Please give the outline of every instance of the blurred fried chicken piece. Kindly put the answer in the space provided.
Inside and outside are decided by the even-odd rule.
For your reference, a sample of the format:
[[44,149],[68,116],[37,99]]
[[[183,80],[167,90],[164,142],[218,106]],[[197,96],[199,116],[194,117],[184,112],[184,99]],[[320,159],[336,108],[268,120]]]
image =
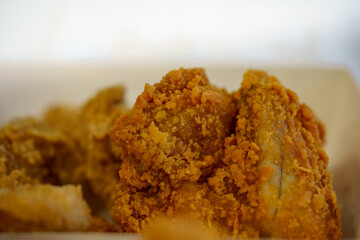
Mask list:
[[75,142],[79,150],[84,157],[84,165],[86,176],[86,180],[90,182],[91,191],[110,207],[112,203],[112,194],[119,179],[118,173],[121,163],[121,159],[118,148],[110,140],[108,134],[110,128],[121,114],[128,112],[123,100],[124,92],[124,88],[120,86],[115,86],[103,90],[99,92],[79,109],[75,109],[63,106],[56,106],[48,110],[44,116],[44,121],[53,127],[66,134],[71,140]]
[[236,110],[231,96],[223,89],[219,89],[210,85],[204,69],[181,69],[169,72],[161,81],[153,86],[146,84],[144,92],[139,96],[130,114],[122,116],[117,122],[111,134],[114,141],[120,146],[123,159],[123,163],[119,173],[120,180],[116,190],[116,198],[113,209],[114,218],[120,230],[128,232],[139,232],[153,217],[166,213],[169,217],[191,211],[203,219],[211,218],[212,214],[210,203],[206,197],[207,191],[207,177],[211,175],[213,168],[221,162],[225,137],[231,133]]
[[340,215],[337,204],[336,196],[332,188],[331,177],[327,169],[328,157],[321,147],[324,135],[322,126],[307,106],[299,103],[296,94],[282,86],[275,77],[268,77],[264,72],[256,71],[250,71],[245,74],[240,90],[234,94],[239,112],[237,118],[236,135],[229,137],[226,141],[226,149],[223,167],[218,169],[214,177],[209,180],[216,192],[223,195],[233,194],[232,204],[223,202],[220,206],[216,205],[216,211],[223,211],[224,218],[229,220],[233,219],[230,225],[235,233],[244,231],[251,232],[262,237],[289,238],[335,239],[341,238]]
[[[119,228],[125,231],[138,232],[142,229],[155,217],[159,215],[175,216],[179,214],[191,214],[206,223],[208,227],[219,229],[226,235],[234,235],[246,238],[263,237],[294,238],[341,238],[340,216],[329,173],[326,168],[329,160],[321,147],[324,136],[323,127],[306,105],[299,103],[296,94],[282,86],[275,77],[268,77],[265,73],[258,71],[250,71],[246,73],[240,90],[234,93],[234,100],[224,92],[210,85],[202,69],[180,70],[168,73],[160,83],[153,86],[146,85],[145,90],[138,98],[130,114],[119,119],[112,133],[112,138],[121,147],[124,161],[120,171],[120,180],[116,192],[116,199],[113,209],[114,218]],[[232,132],[232,121],[234,117],[233,101],[237,103],[236,130]]]
[[6,162],[8,172],[15,169],[24,170],[26,175],[34,181],[45,183],[57,184],[78,183],[82,177],[83,171],[80,166],[82,165],[82,158],[70,139],[65,135],[60,132],[33,118],[24,118],[15,120],[3,126],[0,132],[0,151],[4,157],[8,159]]
[[46,184],[25,184],[13,188],[0,188],[0,231],[12,232],[31,231],[84,231],[88,225],[90,217],[90,211],[86,203],[82,198],[81,187],[69,185],[60,187]]
[[62,187],[38,183],[43,181],[48,182],[58,179],[60,175],[52,171],[52,163],[56,166],[62,164],[54,162],[62,160],[54,156],[52,151],[59,149],[59,158],[65,148],[59,135],[36,121],[31,119],[17,120],[6,126],[1,130],[0,165],[0,231],[11,232],[18,231],[83,231],[88,225],[90,217],[90,211],[86,202],[82,199],[81,187],[68,185]]

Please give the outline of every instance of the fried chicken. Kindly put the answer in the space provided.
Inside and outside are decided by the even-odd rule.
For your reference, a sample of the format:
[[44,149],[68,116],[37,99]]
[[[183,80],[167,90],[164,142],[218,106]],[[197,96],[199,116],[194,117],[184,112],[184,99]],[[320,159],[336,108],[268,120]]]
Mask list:
[[68,185],[61,187],[43,183],[47,182],[60,184],[62,179],[68,179],[68,175],[72,172],[69,168],[72,163],[70,161],[75,159],[74,154],[70,154],[71,146],[67,145],[66,137],[33,119],[15,120],[2,128],[0,135],[0,231],[12,232],[15,231],[83,231],[88,225],[90,217],[90,211],[86,203],[82,197],[81,187]]
[[16,169],[24,169],[27,175],[34,181],[53,184],[60,184],[75,183],[79,182],[83,175],[82,164],[82,158],[77,150],[71,141],[67,136],[43,123],[33,118],[24,118],[15,120],[3,126],[0,132],[0,152],[8,159],[6,162],[8,171]]
[[324,135],[323,127],[305,104],[299,104],[296,94],[282,86],[275,77],[268,77],[264,72],[256,71],[250,71],[245,74],[240,90],[234,94],[239,112],[237,116],[236,134],[226,139],[226,148],[224,160],[224,167],[218,169],[214,177],[210,178],[209,182],[214,188],[216,192],[224,196],[230,194],[234,197],[229,205],[224,209],[225,204],[215,205],[216,211],[222,210],[226,220],[232,220],[230,225],[234,233],[246,231],[245,235],[251,232],[262,237],[291,238],[341,239],[340,217],[335,194],[332,187],[330,174],[326,168],[328,163],[328,157],[321,147]]
[[[204,69],[181,69],[169,72],[159,83],[152,86],[147,84],[129,113],[123,102],[123,87],[113,87],[101,91],[80,108],[57,106],[46,112],[42,121],[29,118],[10,122],[0,130],[0,225],[0,231],[67,231],[144,232],[149,239],[175,234],[179,238],[198,238],[209,231],[217,232],[223,236],[234,236],[246,238],[269,237],[274,238],[341,239],[340,215],[327,166],[328,158],[322,147],[324,140],[324,128],[308,106],[300,103],[296,94],[282,86],[276,78],[260,71],[247,71],[239,90],[231,94],[210,84]],[[101,205],[111,206],[115,227],[101,218],[90,217],[90,211],[82,196],[81,186],[53,186],[79,182],[89,187],[102,201]],[[179,216],[194,220],[194,224],[176,220]],[[206,229],[206,231],[192,232],[193,227]],[[206,235],[211,239],[217,239],[219,235]],[[159,217],[166,220],[158,222]],[[194,234],[187,235],[188,230]]]
[[[1,203],[9,209],[1,209],[1,216],[8,222],[3,224],[1,231],[84,231],[88,226],[90,218],[90,210],[82,198],[81,188],[73,186],[56,187],[45,183],[60,185],[70,183],[74,184],[80,183],[87,187],[87,182],[89,182],[94,193],[110,206],[111,196],[118,178],[118,171],[120,167],[120,157],[116,147],[111,143],[107,134],[109,128],[120,114],[126,110],[122,103],[123,87],[114,87],[102,91],[80,109],[65,107],[55,107],[48,111],[44,118],[44,122],[31,118],[15,120],[4,126],[0,132],[0,157],[2,161],[0,171]],[[23,211],[27,202],[37,201],[34,211]],[[106,225],[97,223],[91,225],[91,229],[104,230]],[[31,216],[35,211],[40,211],[37,215]],[[19,212],[15,207],[19,205]],[[50,211],[51,206],[56,209]]]
[[121,161],[119,150],[110,140],[108,134],[109,129],[120,115],[127,112],[123,99],[124,93],[124,88],[120,86],[114,86],[101,91],[95,96],[89,100],[79,109],[62,106],[56,106],[49,109],[44,116],[44,121],[51,126],[66,134],[76,144],[84,159],[83,167],[85,168],[86,179],[89,183],[92,191],[97,196],[110,207],[112,203],[112,194],[118,181],[118,170],[120,169]]
[[[138,232],[149,224],[155,216],[164,215],[172,217],[182,214],[191,214],[206,223],[207,227],[219,229],[223,234],[243,237],[316,238],[341,238],[340,216],[329,173],[326,168],[328,159],[321,146],[324,138],[324,130],[322,125],[314,116],[307,106],[299,103],[296,94],[282,86],[275,77],[268,77],[265,73],[258,71],[250,71],[245,74],[240,90],[233,94],[233,98],[225,92],[210,85],[203,69],[181,69],[168,73],[159,84],[152,86],[146,85],[144,91],[138,98],[130,114],[122,117],[118,120],[111,134],[112,138],[121,148],[123,159],[113,212],[114,217],[119,229],[128,232]],[[236,115],[236,130],[232,125]]]
[[153,86],[147,84],[144,91],[138,98],[130,114],[122,116],[117,122],[111,134],[114,141],[120,146],[123,160],[119,174],[120,180],[116,190],[116,197],[113,209],[114,218],[120,230],[128,232],[139,232],[153,217],[163,214],[174,216],[190,211],[204,219],[211,218],[212,213],[210,203],[206,197],[207,179],[212,173],[213,168],[220,163],[223,155],[225,137],[231,133],[236,110],[231,96],[223,89],[219,89],[210,85],[204,69],[181,69],[169,72],[161,81]]

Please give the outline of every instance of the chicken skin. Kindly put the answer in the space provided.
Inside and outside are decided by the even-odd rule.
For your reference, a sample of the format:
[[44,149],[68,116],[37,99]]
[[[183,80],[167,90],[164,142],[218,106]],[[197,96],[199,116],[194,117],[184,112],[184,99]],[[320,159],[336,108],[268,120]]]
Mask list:
[[[196,212],[201,217],[205,219],[212,214],[210,203],[205,196],[207,192],[207,178],[212,174],[212,170],[222,161],[225,137],[231,133],[236,110],[231,96],[224,90],[211,86],[203,69],[181,69],[167,73],[161,82],[152,86],[147,84],[144,91],[138,98],[130,114],[122,116],[117,122],[111,134],[112,138],[121,149],[123,161],[119,174],[120,180],[116,190],[116,196],[113,211],[115,220],[120,230],[128,232],[139,232],[154,216],[165,214],[172,216],[190,211]],[[197,211],[198,206],[203,211]]]
[[209,180],[216,192],[224,195],[233,194],[239,204],[233,203],[234,209],[223,212],[225,216],[234,217],[232,226],[233,232],[245,235],[252,237],[257,235],[263,237],[288,238],[334,239],[341,238],[340,217],[335,194],[332,187],[330,174],[326,168],[328,163],[328,157],[321,147],[324,135],[323,127],[305,104],[299,104],[296,94],[282,86],[275,77],[268,77],[264,72],[256,71],[250,71],[245,74],[240,90],[234,94],[239,112],[237,116],[236,134],[226,139],[226,147],[223,167],[218,169],[214,177]]

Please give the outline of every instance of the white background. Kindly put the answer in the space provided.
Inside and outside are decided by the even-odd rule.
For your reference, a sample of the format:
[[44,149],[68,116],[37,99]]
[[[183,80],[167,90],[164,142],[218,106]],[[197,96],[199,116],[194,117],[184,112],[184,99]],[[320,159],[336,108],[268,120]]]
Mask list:
[[0,63],[78,63],[125,64],[153,63],[158,64],[174,62],[184,65],[189,62],[200,64],[206,63],[225,64],[244,63],[286,65],[298,66],[303,65],[340,65],[348,68],[360,80],[360,0],[339,0],[267,1],[263,0],[247,1],[185,1],[136,0],[132,1],[70,0],[57,1],[51,0],[0,0]]

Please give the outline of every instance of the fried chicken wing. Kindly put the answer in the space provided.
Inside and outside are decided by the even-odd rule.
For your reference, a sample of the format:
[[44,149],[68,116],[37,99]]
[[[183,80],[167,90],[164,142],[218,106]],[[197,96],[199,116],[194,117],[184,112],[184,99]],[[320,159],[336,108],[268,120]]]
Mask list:
[[90,185],[92,192],[110,207],[112,203],[112,193],[114,192],[115,184],[119,181],[118,173],[121,163],[121,157],[118,149],[109,138],[108,131],[118,117],[122,114],[128,111],[124,104],[123,98],[124,94],[124,88],[120,86],[115,86],[99,91],[97,95],[90,99],[79,109],[62,106],[56,106],[49,109],[44,116],[44,121],[53,127],[66,134],[71,140],[75,142],[83,156],[84,160],[83,166],[85,170],[86,178]]
[[[301,238],[334,239],[341,238],[340,217],[335,194],[332,188],[330,175],[327,169],[328,157],[321,147],[324,135],[322,126],[307,106],[299,103],[296,94],[282,86],[275,77],[268,77],[264,72],[256,71],[249,71],[244,76],[241,89],[234,94],[239,111],[237,116],[236,135],[228,138],[224,160],[225,167],[219,169],[213,178],[209,182],[218,193],[234,195],[239,204],[235,205],[237,225],[233,224],[232,229],[239,232],[249,228],[259,232],[259,236],[282,238]],[[229,211],[223,214],[231,216]]]
[[210,85],[203,69],[180,69],[168,73],[161,82],[152,86],[147,84],[144,91],[138,98],[130,114],[122,116],[117,122],[112,134],[112,139],[120,146],[123,159],[123,163],[119,173],[120,179],[116,192],[116,199],[113,209],[114,217],[119,229],[131,232],[139,232],[148,222],[152,217],[163,214],[171,216],[191,210],[204,219],[211,218],[212,213],[210,203],[206,198],[207,190],[207,177],[211,175],[213,167],[220,163],[223,153],[224,139],[232,130],[235,113],[235,106],[231,97],[226,91]]

